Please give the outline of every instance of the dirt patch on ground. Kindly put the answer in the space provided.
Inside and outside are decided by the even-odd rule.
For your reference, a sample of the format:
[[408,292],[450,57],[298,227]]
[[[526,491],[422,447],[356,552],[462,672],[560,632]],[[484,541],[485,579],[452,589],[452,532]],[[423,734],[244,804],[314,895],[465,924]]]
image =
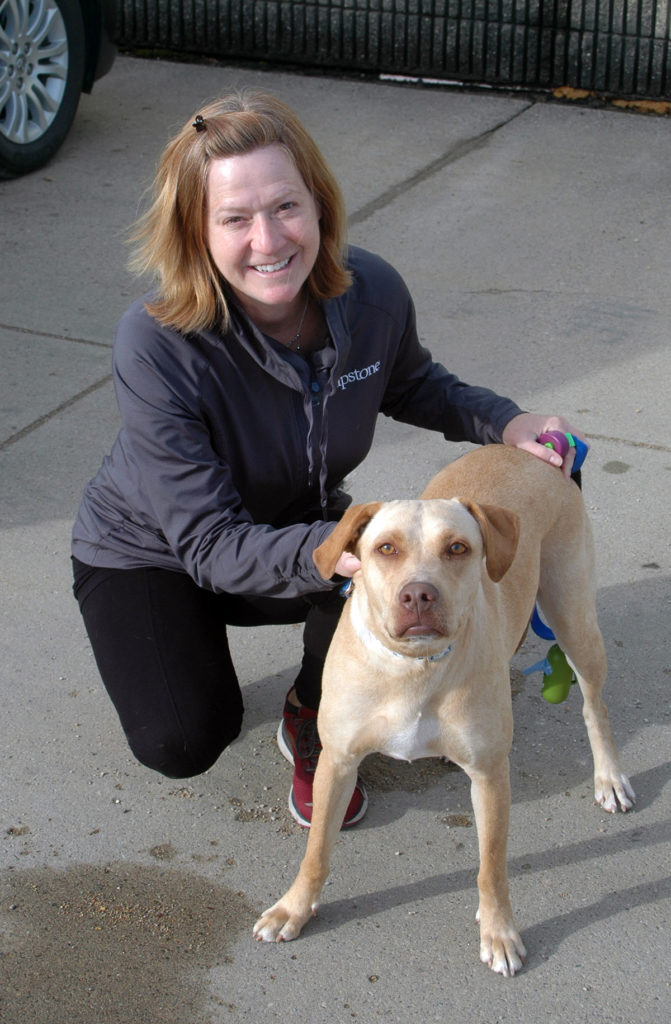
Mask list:
[[0,1017],[4,1020],[27,1021],[36,1024],[197,1024],[212,1019],[207,970],[226,961],[231,939],[243,929],[250,929],[255,916],[243,896],[196,876],[162,867],[112,864],[105,867],[78,865],[65,871],[46,869],[4,871],[0,877],[0,928],[3,934],[3,949],[0,959]]

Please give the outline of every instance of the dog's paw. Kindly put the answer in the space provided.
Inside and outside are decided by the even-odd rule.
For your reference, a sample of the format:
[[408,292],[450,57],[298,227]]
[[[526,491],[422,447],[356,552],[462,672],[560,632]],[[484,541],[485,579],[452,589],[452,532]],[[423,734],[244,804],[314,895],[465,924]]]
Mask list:
[[317,904],[312,905],[307,911],[292,910],[284,898],[264,912],[253,927],[253,936],[257,941],[274,942],[290,941],[298,937],[304,925],[312,916],[316,916]]
[[607,778],[603,777],[595,777],[595,802],[605,810],[611,813],[625,812],[633,807],[636,801],[636,796],[629,780],[625,775],[618,772]]
[[480,950],[480,959],[495,972],[505,977],[512,977],[521,969],[526,958],[527,952],[518,931],[512,921],[502,925],[496,929],[483,927],[479,911],[476,919],[480,924],[481,935]]
[[506,977],[512,977],[521,969],[526,958],[526,950],[518,934],[516,937],[511,936],[504,938],[500,937],[494,940],[481,941],[480,957],[482,962],[488,965],[494,972]]

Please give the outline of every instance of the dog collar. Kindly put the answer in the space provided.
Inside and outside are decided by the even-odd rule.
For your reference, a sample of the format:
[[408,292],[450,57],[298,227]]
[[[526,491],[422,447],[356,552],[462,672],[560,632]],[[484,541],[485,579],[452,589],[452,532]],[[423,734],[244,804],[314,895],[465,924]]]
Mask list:
[[444,650],[433,655],[417,656],[396,651],[386,646],[362,623],[354,610],[351,619],[353,627],[358,637],[366,647],[378,653],[393,656],[394,658],[419,662],[436,662],[443,659],[452,652],[452,645],[448,645]]

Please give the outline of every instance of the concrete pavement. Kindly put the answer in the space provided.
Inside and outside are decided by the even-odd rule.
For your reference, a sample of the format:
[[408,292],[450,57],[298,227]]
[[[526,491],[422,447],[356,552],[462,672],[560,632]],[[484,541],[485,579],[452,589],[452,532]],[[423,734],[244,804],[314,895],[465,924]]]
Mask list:
[[[471,94],[231,68],[121,59],[81,104],[74,130],[52,164],[32,176],[0,184],[1,501],[2,653],[0,740],[0,1018],[8,1024],[219,1024],[225,1022],[435,1021],[444,1024],[656,1024],[671,1012],[668,963],[671,893],[669,807],[669,489],[671,138],[669,120],[536,102],[522,95]],[[416,299],[421,334],[437,357],[466,380],[491,385],[531,410],[564,412],[593,439],[584,482],[599,552],[599,608],[611,666],[607,695],[616,742],[640,800],[634,813],[612,818],[593,807],[590,758],[577,693],[554,708],[540,699],[541,676],[520,675],[548,646],[532,638],[516,659],[510,867],[512,900],[530,958],[521,975],[507,982],[480,965],[475,925],[477,844],[465,777],[431,761],[409,766],[377,758],[363,765],[371,800],[366,821],[340,839],[320,914],[295,944],[264,946],[250,939],[254,917],[288,887],[306,842],[285,808],[290,772],[273,742],[277,719],[300,653],[297,627],[233,632],[232,645],[244,690],[247,730],[208,774],[182,783],[159,778],[134,762],[97,674],[70,590],[68,536],[82,490],[119,428],[108,371],[114,323],[143,286],[126,273],[124,238],[167,136],[205,100],[241,84],[278,92],[304,117],[344,186],[353,241],[383,254],[404,274]],[[411,496],[461,447],[385,420],[371,455],[352,481],[356,500]]]

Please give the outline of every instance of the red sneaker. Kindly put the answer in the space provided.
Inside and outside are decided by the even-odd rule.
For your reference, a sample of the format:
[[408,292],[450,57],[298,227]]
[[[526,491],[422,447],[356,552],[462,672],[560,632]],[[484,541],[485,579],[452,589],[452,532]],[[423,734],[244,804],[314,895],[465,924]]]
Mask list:
[[[289,809],[293,817],[302,827],[310,828],[312,809],[312,784],[321,746],[317,730],[317,711],[303,707],[298,708],[287,700],[284,707],[282,720],[277,733],[277,740],[280,751],[294,766],[292,785],[289,796]],[[357,778],[356,786],[346,812],[342,827],[350,827],[358,823],[363,817],[369,801],[361,779]]]

